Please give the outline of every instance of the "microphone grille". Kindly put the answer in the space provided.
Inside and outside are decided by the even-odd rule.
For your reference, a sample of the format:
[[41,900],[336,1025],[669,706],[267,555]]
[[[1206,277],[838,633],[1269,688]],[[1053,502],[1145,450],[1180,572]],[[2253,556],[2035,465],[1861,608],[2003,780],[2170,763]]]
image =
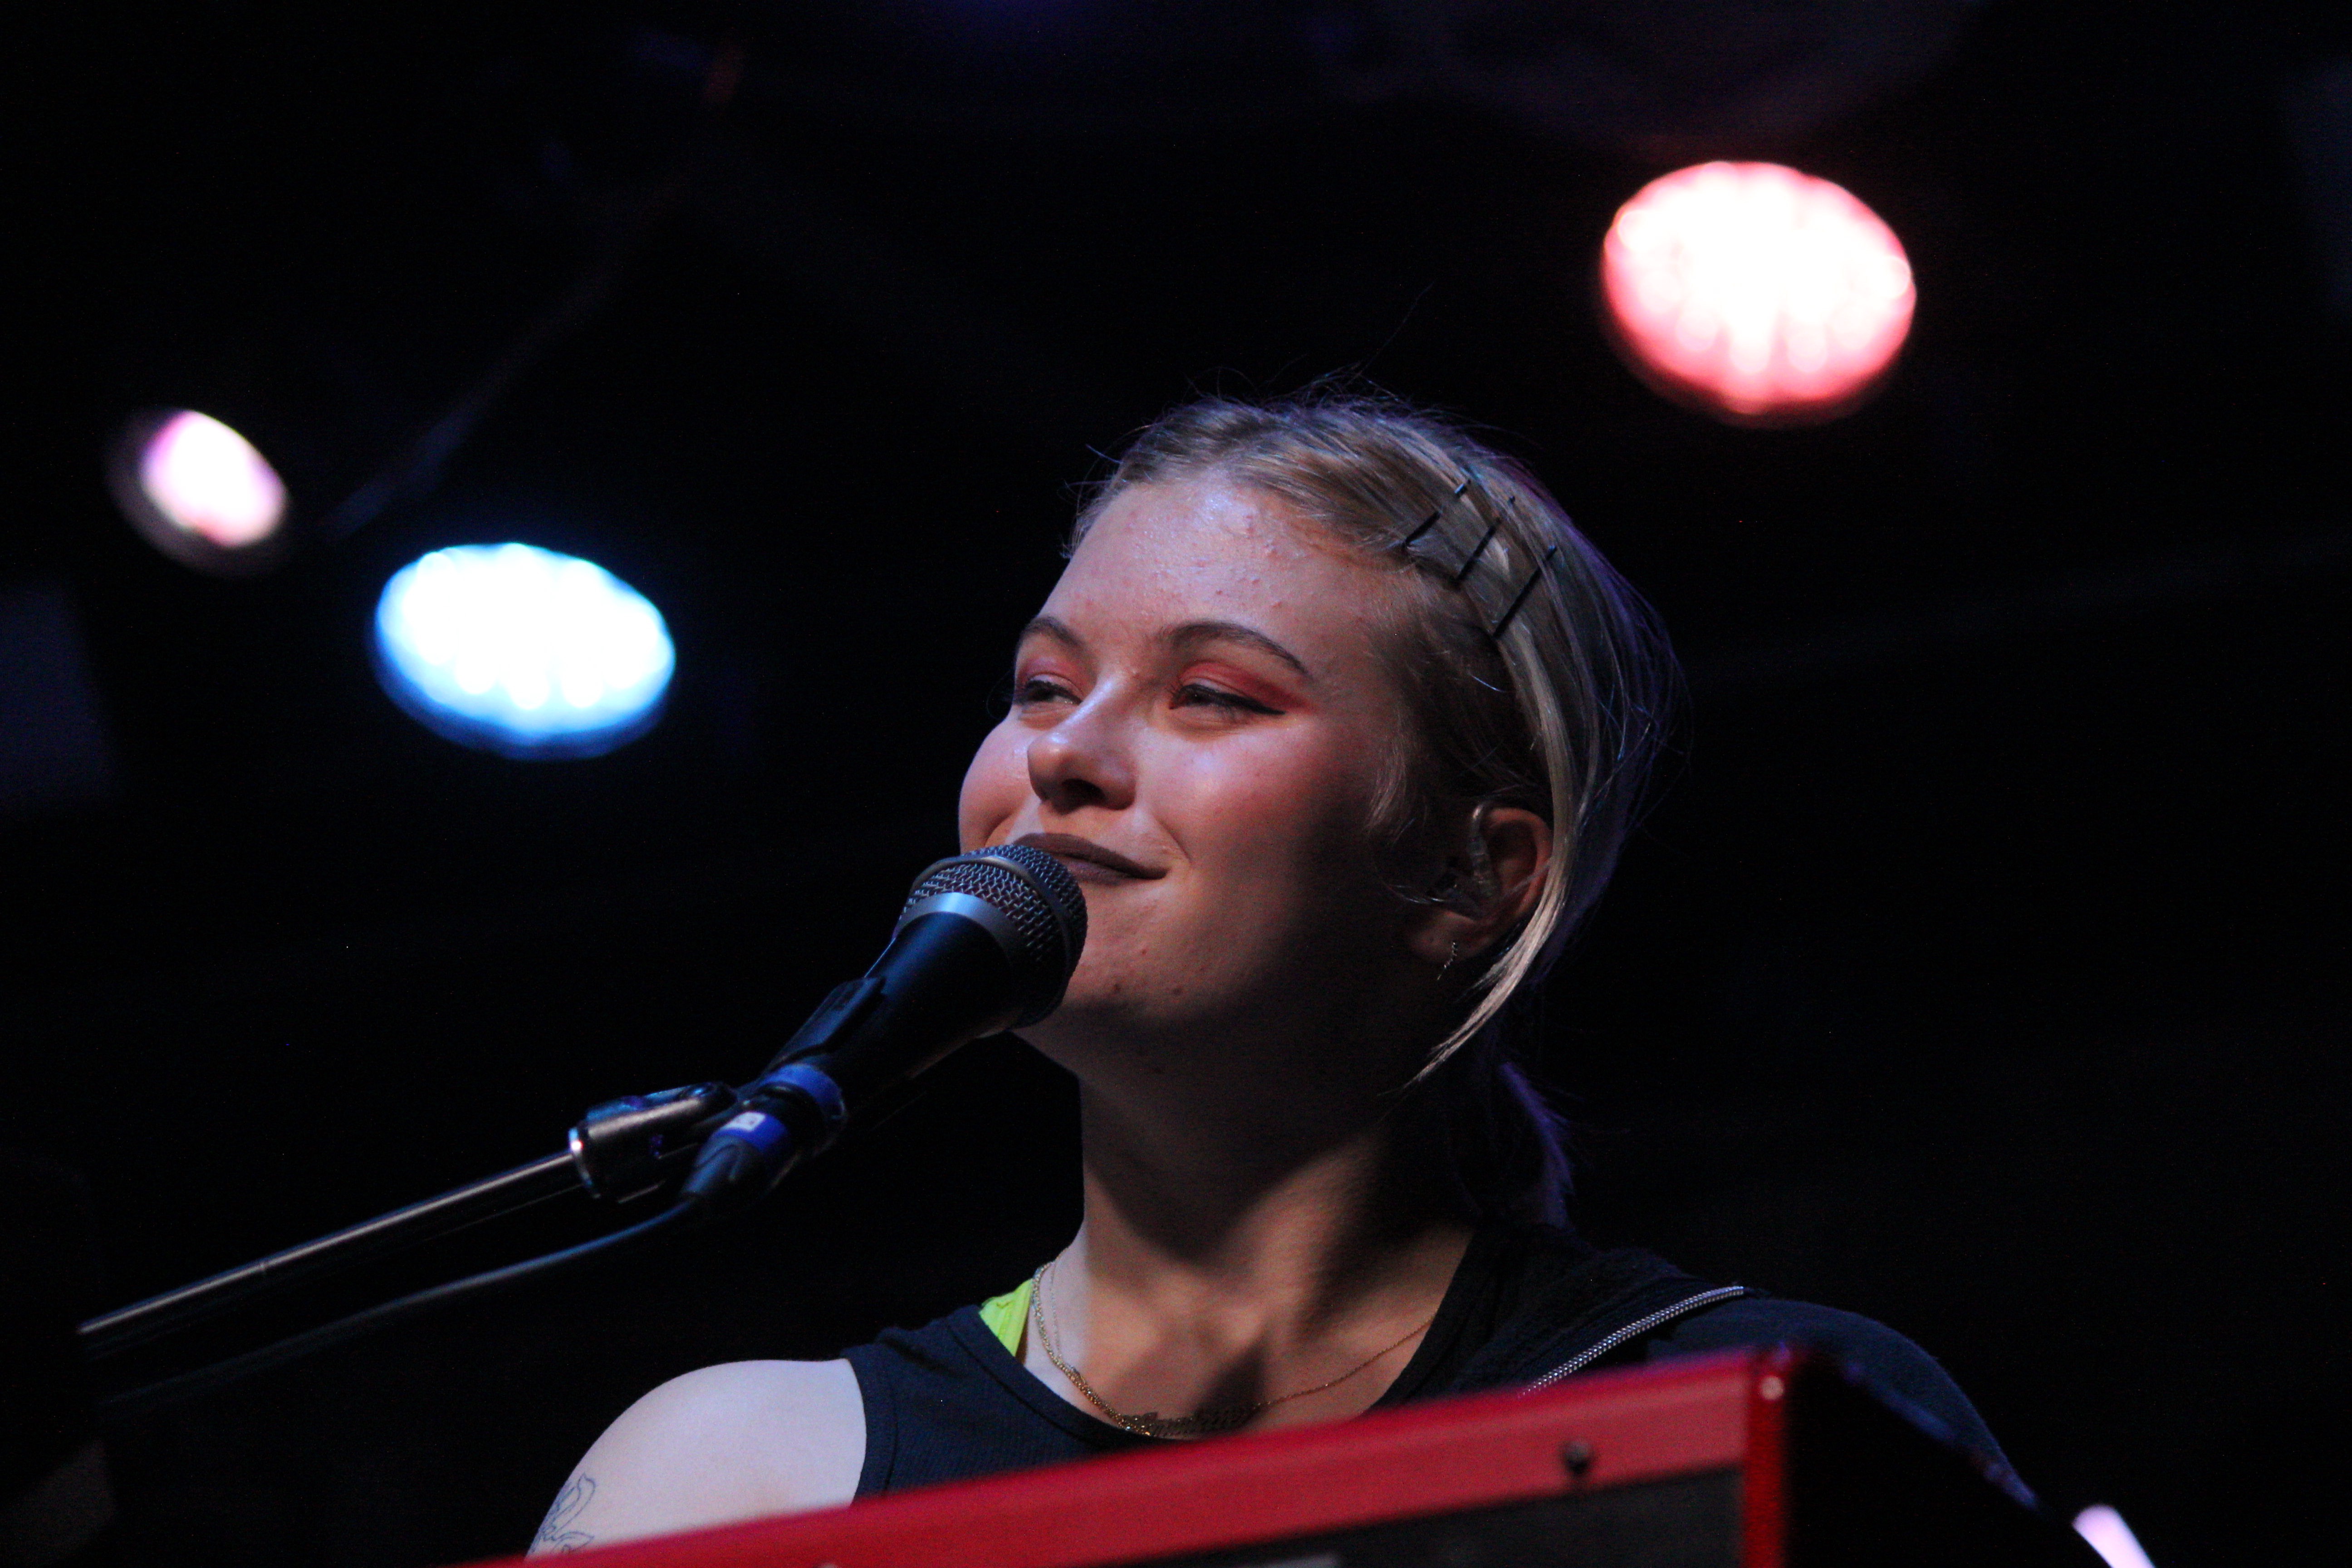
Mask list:
[[1039,1021],[1057,1006],[1084,945],[1087,915],[1082,890],[1063,863],[1045,851],[1026,845],[1006,845],[961,855],[934,863],[916,879],[901,913],[901,921],[919,904],[942,894],[960,893],[977,898],[997,910],[1013,930],[1020,950],[1014,957],[1024,1005],[1013,1028]]

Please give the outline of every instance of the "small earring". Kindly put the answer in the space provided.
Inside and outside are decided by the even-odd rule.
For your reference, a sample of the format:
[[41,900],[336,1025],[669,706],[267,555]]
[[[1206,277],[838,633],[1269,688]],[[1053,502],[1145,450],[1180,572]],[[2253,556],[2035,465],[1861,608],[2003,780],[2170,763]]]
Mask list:
[[1442,981],[1459,956],[1459,942],[1449,942],[1449,955],[1441,966],[1438,978]]

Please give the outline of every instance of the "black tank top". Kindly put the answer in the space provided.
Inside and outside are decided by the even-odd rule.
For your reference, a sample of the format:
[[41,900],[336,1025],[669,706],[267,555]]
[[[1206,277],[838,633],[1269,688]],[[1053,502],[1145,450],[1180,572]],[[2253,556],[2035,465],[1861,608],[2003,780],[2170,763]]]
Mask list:
[[[1138,1436],[1094,1418],[1061,1398],[1020,1363],[971,1305],[914,1331],[894,1329],[845,1353],[857,1377],[866,1418],[866,1444],[858,1497],[1177,1441]],[[1591,1258],[1592,1250],[1566,1232],[1497,1230],[1475,1235],[1416,1353],[1373,1407],[1381,1409],[1446,1391],[1517,1305],[1535,1253],[1554,1265]]]
[[[1998,1446],[1968,1399],[1931,1357],[1891,1329],[1853,1314],[1700,1280],[1637,1248],[1597,1251],[1563,1228],[1498,1226],[1475,1236],[1421,1346],[1374,1407],[1527,1383],[1566,1369],[1593,1370],[1738,1347],[1802,1342],[1829,1353],[1921,1423],[2004,1467]],[[858,1378],[867,1438],[858,1497],[1159,1445],[1096,1419],[1060,1398],[1020,1363],[971,1305],[916,1331],[893,1330],[845,1353]]]

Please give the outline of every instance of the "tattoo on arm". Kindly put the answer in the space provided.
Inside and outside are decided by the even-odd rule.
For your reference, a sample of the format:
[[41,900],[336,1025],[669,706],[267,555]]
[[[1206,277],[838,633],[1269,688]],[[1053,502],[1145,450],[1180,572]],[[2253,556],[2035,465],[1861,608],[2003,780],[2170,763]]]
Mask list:
[[532,1552],[570,1552],[592,1544],[595,1538],[589,1532],[570,1528],[592,1500],[598,1488],[594,1478],[583,1474],[572,1479],[561,1491],[544,1519],[531,1544]]

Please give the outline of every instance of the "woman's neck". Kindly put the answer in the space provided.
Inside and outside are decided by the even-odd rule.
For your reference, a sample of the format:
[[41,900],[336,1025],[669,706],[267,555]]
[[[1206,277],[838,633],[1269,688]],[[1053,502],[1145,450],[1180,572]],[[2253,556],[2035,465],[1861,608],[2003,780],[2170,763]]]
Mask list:
[[1312,1257],[1321,1271],[1353,1254],[1378,1253],[1434,1224],[1454,1219],[1454,1205],[1431,1177],[1433,1163],[1404,1144],[1415,1122],[1384,1095],[1335,1107],[1315,1107],[1292,1100],[1270,1118],[1223,1104],[1181,1104],[1168,1095],[1135,1107],[1087,1089],[1080,1096],[1086,1212],[1097,1275],[1171,1271],[1237,1280]]
[[[1086,1211],[1081,1231],[1053,1268],[1046,1303],[1058,1352],[1119,1408],[1179,1413],[1211,1406],[1251,1405],[1349,1374],[1328,1392],[1270,1409],[1259,1425],[1353,1414],[1369,1405],[1401,1370],[1445,1290],[1469,1239],[1470,1225],[1426,1177],[1433,1163],[1400,1144],[1408,1120],[1378,1100],[1349,1115],[1295,1116],[1287,1128],[1255,1126],[1226,1115],[1189,1115],[1164,1103],[1139,1118],[1088,1090],[1082,1096]],[[1041,1373],[1084,1407],[1067,1379]]]

